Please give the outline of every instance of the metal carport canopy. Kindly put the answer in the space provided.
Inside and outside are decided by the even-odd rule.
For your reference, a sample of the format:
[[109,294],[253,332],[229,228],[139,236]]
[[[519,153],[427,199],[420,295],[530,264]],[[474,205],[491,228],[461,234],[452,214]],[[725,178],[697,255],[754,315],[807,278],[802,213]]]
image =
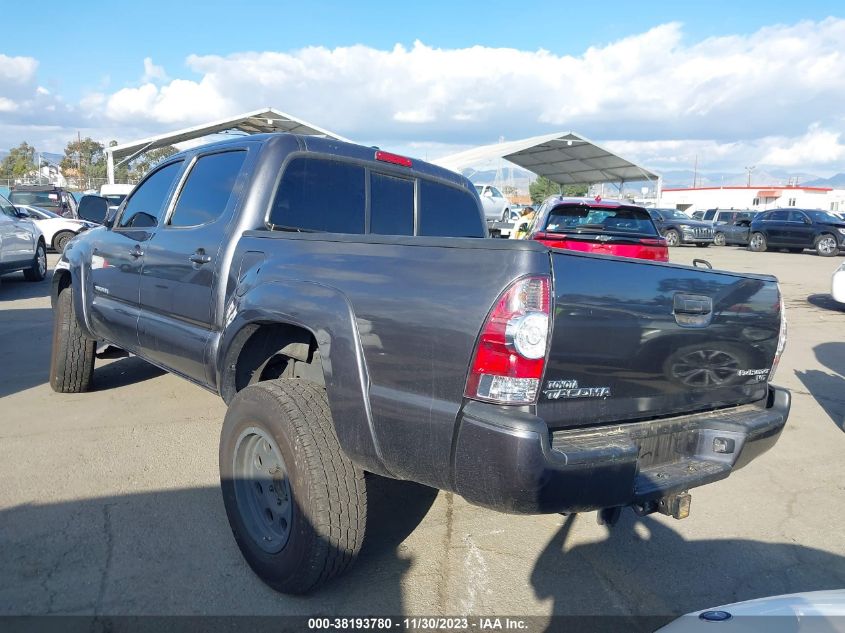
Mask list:
[[632,181],[659,180],[657,174],[618,155],[571,131],[554,133],[520,140],[486,145],[455,154],[433,161],[439,165],[456,171],[482,163],[491,159],[502,158],[562,185],[573,184],[623,183]]
[[235,130],[250,134],[277,132],[287,132],[299,134],[324,136],[347,142],[346,138],[276,109],[269,107],[204,124],[105,148],[109,182],[114,183],[114,165],[133,159],[147,151],[207,136],[212,134]]

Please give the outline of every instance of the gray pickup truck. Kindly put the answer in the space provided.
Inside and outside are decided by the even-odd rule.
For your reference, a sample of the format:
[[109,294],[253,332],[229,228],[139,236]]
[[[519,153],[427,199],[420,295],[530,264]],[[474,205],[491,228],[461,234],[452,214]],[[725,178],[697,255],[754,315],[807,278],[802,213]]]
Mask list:
[[251,567],[267,584],[283,592],[305,593],[347,568],[361,547],[366,519],[365,471],[456,492],[473,503],[511,513],[569,513],[599,509],[599,519],[612,524],[623,506],[683,518],[689,513],[689,489],[725,478],[775,444],[788,416],[790,393],[769,384],[786,340],[782,303],[775,278],[555,250],[533,241],[487,239],[479,198],[467,178],[417,160],[327,139],[283,134],[243,137],[186,151],[167,159],[146,177],[106,223],[75,238],[63,253],[52,279],[55,331],[49,382],[59,392],[84,392],[93,384],[96,342],[112,344],[220,395],[229,405],[220,437],[219,464],[224,503],[235,539]]

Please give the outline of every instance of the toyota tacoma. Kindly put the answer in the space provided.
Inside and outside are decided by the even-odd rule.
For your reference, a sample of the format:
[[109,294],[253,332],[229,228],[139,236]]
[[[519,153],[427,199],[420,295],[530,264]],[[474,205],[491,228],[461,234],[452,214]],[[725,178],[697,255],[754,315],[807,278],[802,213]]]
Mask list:
[[223,499],[233,535],[250,567],[269,585],[282,592],[307,593],[348,567],[362,546],[366,517],[365,472],[412,481],[460,494],[471,503],[510,513],[570,513],[594,510],[609,524],[623,507],[682,518],[689,514],[689,490],[725,478],[774,445],[788,417],[790,393],[770,384],[785,342],[785,320],[776,278],[547,248],[535,240],[488,240],[478,193],[465,177],[415,159],[324,138],[277,134],[235,138],[179,153],[158,164],[104,223],[68,243],[51,280],[55,322],[49,382],[57,392],[84,392],[93,385],[96,345],[117,346],[222,397],[228,405],[218,448]]

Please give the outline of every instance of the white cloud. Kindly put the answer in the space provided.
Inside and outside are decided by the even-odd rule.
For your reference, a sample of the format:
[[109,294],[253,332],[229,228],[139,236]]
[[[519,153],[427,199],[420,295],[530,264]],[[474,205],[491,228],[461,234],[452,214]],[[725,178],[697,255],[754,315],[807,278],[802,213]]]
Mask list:
[[38,62],[35,58],[19,56],[11,57],[0,53],[0,82],[8,82],[22,84],[30,81],[35,75],[38,66]]
[[[548,51],[478,46],[442,50],[419,41],[382,50],[362,45],[332,48],[315,46],[287,52],[245,52],[228,55],[191,55],[185,62],[196,79],[172,78],[149,57],[144,59],[144,76],[138,85],[109,92],[106,85],[84,97],[71,113],[52,100],[59,113],[74,114],[88,125],[119,133],[121,140],[198,123],[270,105],[352,138],[386,147],[424,149],[431,156],[497,140],[501,135],[508,140],[570,128],[660,170],[692,165],[695,156],[712,168],[742,169],[742,165],[764,163],[787,168],[835,170],[845,155],[840,144],[845,128],[840,106],[845,100],[845,19],[829,18],[823,21],[771,26],[750,34],[716,37],[688,43],[681,24],[671,23],[573,55],[558,55]],[[0,57],[0,62],[14,58],[18,83],[34,91],[35,59]],[[0,87],[0,96],[20,105],[22,99]]]
[[845,158],[845,144],[840,142],[842,132],[823,129],[817,124],[812,124],[805,135],[792,139],[781,139],[777,146],[770,149],[761,160],[764,164],[787,167],[798,167],[806,165],[840,162]]
[[165,69],[162,66],[154,64],[151,57],[147,57],[143,60],[144,72],[142,78],[142,82],[144,83],[156,81],[164,81],[168,79]]

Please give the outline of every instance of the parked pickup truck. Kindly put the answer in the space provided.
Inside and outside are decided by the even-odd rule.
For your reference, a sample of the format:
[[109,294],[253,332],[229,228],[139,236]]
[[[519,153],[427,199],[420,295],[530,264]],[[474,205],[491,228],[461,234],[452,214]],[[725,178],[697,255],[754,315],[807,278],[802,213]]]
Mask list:
[[611,524],[623,506],[683,518],[689,513],[689,489],[725,478],[772,446],[786,423],[790,393],[769,384],[786,340],[779,286],[774,278],[551,249],[533,240],[488,240],[478,195],[467,178],[429,164],[373,149],[321,138],[281,134],[240,137],[177,154],[156,167],[102,225],[75,238],[64,251],[51,281],[55,328],[49,381],[57,392],[85,392],[92,384],[96,342],[118,346],[221,396],[229,404],[220,437],[219,464],[224,503],[235,539],[249,564],[266,583],[282,592],[305,593],[347,568],[362,546],[366,514],[365,472],[414,481],[461,495],[472,503],[511,513],[569,513],[596,510]]

